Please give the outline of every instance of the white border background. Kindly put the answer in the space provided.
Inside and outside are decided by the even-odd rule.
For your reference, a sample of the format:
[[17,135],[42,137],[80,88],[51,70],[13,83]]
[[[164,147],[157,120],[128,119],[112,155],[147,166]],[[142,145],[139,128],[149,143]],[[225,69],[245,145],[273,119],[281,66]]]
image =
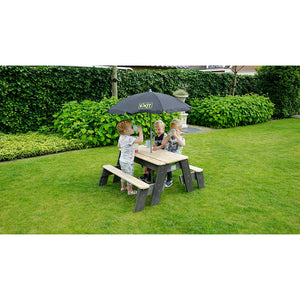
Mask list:
[[[257,299],[299,299],[299,235],[1,235],[0,240],[0,299],[57,299],[132,299],[231,299]],[[0,65],[70,65],[79,66],[102,65],[268,65],[300,65],[298,42],[299,38],[298,11],[295,1],[228,1],[212,0],[204,4],[200,1],[174,1],[153,0],[148,2],[134,1],[90,1],[66,0],[34,1],[1,1],[1,13],[0,24],[1,32]]]

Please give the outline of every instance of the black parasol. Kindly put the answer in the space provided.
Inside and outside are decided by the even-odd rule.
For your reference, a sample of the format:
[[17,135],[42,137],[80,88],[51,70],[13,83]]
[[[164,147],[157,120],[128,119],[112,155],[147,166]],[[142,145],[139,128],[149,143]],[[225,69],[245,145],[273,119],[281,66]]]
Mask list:
[[143,113],[145,112],[150,113],[150,152],[152,152],[152,122],[151,113],[160,114],[164,112],[171,113],[183,111],[187,111],[191,110],[191,106],[188,105],[176,98],[172,96],[165,94],[152,92],[151,90],[148,92],[132,95],[122,100],[113,106],[108,110],[109,113],[118,114],[123,114],[125,113],[130,114]]

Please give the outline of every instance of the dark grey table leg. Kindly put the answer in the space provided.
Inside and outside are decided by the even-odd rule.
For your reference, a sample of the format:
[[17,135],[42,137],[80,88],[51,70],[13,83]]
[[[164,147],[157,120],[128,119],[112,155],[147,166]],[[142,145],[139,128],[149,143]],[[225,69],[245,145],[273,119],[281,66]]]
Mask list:
[[189,165],[188,160],[184,160],[180,162],[181,170],[182,168],[183,176],[187,192],[191,192],[194,191],[194,187],[192,178],[191,173],[189,167]]
[[164,188],[164,184],[165,178],[167,173],[168,165],[163,165],[165,166],[160,166],[157,171],[157,174],[155,183],[153,191],[152,198],[150,205],[151,206],[153,206],[159,204],[162,192]]
[[143,190],[139,189],[137,192],[135,208],[134,207],[134,212],[138,212],[144,209],[147,197],[148,191],[149,190]]
[[[113,183],[120,182],[120,178],[118,176],[114,175],[113,179]],[[118,162],[117,160],[117,165],[114,167],[118,167],[117,168],[121,169],[119,159],[120,159],[121,151],[119,153]]]
[[203,172],[199,173],[200,172],[197,172],[195,173],[198,186],[199,190],[200,189],[205,187],[204,176]]
[[101,186],[106,185],[108,180],[108,178],[111,173],[105,169],[103,167],[100,178],[98,185]]

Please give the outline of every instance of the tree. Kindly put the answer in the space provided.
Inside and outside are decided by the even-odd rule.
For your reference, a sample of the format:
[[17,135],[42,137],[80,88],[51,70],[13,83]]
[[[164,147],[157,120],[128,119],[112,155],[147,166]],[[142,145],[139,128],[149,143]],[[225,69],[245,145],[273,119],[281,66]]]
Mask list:
[[237,69],[237,66],[233,66],[232,69],[233,73],[234,71],[234,76],[232,82],[230,90],[230,95],[234,96],[236,87],[236,83],[237,75],[238,71],[239,71],[244,67],[242,66],[241,65],[239,69]]

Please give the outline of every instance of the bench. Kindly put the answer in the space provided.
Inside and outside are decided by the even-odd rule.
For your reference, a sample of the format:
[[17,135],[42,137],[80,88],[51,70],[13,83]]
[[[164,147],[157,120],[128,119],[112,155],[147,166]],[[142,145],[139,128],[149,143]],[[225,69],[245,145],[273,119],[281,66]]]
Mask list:
[[[199,190],[200,189],[205,187],[203,171],[203,169],[190,165],[189,166],[189,167],[192,172],[191,171],[192,180],[195,181],[196,179],[198,186]],[[180,183],[183,184],[184,184],[184,180],[183,175],[179,175]]]
[[138,188],[136,196],[136,202],[134,210],[134,212],[137,212],[143,210],[145,206],[147,196],[152,194],[153,189],[153,185],[150,185],[146,183],[135,177],[125,173],[117,167],[115,167],[111,165],[103,165],[103,167],[100,179],[98,185],[101,186],[106,185],[108,180],[108,177],[113,174],[119,178],[121,178],[125,180]]

